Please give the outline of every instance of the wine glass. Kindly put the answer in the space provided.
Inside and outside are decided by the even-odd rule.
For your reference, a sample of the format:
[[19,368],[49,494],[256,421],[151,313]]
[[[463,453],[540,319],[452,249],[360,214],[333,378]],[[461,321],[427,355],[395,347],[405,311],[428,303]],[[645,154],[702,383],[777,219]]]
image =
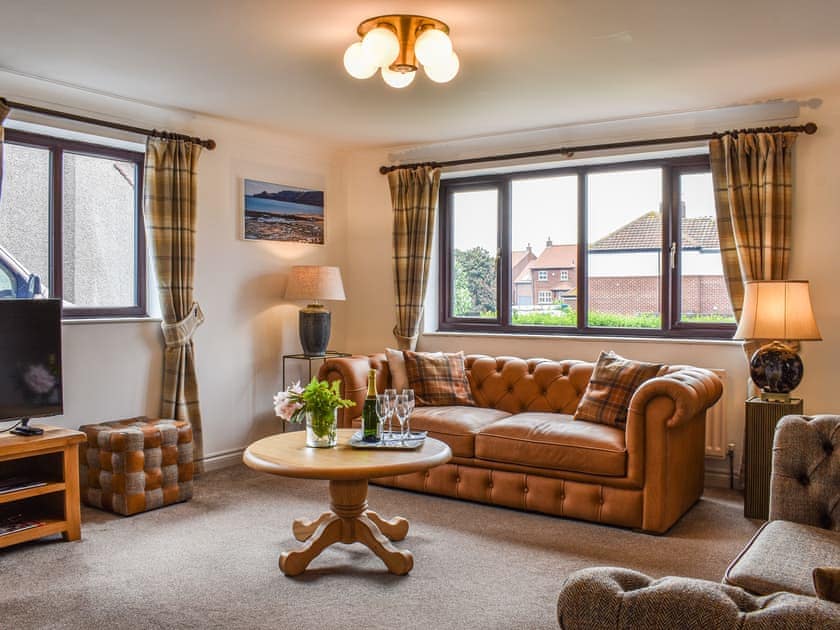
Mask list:
[[397,394],[396,389],[390,388],[384,390],[384,395],[387,397],[389,409],[388,420],[388,433],[391,434],[393,433],[392,428],[392,418],[394,414],[395,410],[395,405]]
[[406,421],[408,417],[410,408],[408,400],[405,395],[396,395],[395,412],[400,426],[401,434],[401,440],[404,445],[405,442],[405,435],[404,430]]
[[410,425],[410,418],[413,411],[415,407],[415,394],[413,389],[407,388],[402,390],[401,394],[406,397],[409,407],[408,416],[406,422],[406,431],[409,437],[411,436]]
[[379,421],[381,439],[384,443],[386,439],[385,426],[385,422],[390,416],[391,412],[389,398],[384,394],[377,394],[376,399],[376,414]]

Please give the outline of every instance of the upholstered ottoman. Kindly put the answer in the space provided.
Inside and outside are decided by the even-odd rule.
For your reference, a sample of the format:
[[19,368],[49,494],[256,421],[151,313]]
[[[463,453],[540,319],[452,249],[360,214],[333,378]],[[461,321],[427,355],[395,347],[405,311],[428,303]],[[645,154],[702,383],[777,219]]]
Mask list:
[[81,426],[80,430],[87,434],[87,443],[80,444],[80,472],[82,500],[89,505],[125,515],[131,515],[189,499],[192,495],[193,462],[192,431],[189,422],[138,417],[122,420]]

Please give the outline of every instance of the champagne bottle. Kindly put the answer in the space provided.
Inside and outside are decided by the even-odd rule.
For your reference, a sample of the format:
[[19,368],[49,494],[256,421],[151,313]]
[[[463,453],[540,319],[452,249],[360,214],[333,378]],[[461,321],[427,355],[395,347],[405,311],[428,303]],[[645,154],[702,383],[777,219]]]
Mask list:
[[378,420],[376,412],[376,385],[375,383],[376,371],[371,368],[368,375],[368,391],[364,403],[362,413],[362,419],[363,441],[368,442],[375,442],[379,441],[378,428]]

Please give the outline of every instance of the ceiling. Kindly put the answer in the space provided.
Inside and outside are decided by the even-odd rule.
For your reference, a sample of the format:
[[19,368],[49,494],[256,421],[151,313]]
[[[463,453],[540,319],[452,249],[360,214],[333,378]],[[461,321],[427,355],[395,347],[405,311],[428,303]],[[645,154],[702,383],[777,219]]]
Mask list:
[[[241,120],[352,145],[392,145],[422,143],[585,122],[616,119],[794,97],[819,97],[820,87],[837,83],[840,73],[840,3],[835,0],[633,0],[483,0],[392,2],[333,0],[146,0],[139,2],[80,0],[2,0],[0,12],[0,68],[145,102]],[[378,78],[355,80],[343,71],[342,53],[355,38],[355,27],[362,19],[385,13],[418,13],[448,22],[462,72],[450,84],[436,84],[421,75],[405,90],[390,89]]]

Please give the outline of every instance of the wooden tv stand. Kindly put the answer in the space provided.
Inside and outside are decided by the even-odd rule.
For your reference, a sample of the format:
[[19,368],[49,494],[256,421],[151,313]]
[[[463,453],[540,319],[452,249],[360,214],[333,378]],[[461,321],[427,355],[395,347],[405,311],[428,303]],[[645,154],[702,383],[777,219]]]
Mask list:
[[42,435],[27,437],[4,433],[0,434],[0,483],[11,478],[23,478],[36,482],[46,482],[42,485],[0,492],[0,526],[10,517],[30,521],[41,522],[38,526],[0,535],[0,548],[26,541],[60,533],[65,540],[77,540],[81,537],[78,444],[86,439],[85,434],[74,430],[44,425],[38,425],[45,430]]

